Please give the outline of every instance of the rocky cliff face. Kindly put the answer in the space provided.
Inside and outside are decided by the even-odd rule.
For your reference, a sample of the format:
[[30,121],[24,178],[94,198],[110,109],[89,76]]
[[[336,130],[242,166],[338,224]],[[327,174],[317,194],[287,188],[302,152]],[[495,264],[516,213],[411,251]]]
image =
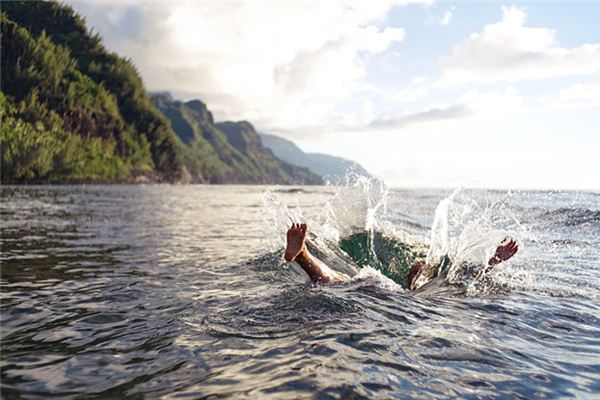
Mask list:
[[189,172],[193,182],[216,183],[294,184],[322,184],[321,177],[307,169],[292,165],[275,157],[271,151],[263,146],[261,139],[251,124],[247,121],[214,123],[213,116],[204,103],[199,100],[184,102],[174,100],[166,93],[153,96],[154,104],[169,120],[172,128],[180,140],[179,149],[183,157],[183,163]]

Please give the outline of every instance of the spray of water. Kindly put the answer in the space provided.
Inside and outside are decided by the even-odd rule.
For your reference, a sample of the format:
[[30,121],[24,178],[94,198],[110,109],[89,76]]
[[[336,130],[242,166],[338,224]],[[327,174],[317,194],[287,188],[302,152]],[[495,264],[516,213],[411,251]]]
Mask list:
[[[446,255],[451,262],[446,275],[447,282],[465,284],[470,287],[474,287],[473,272],[483,270],[498,245],[506,238],[512,238],[520,242],[528,235],[527,229],[519,221],[507,205],[510,193],[501,195],[488,192],[458,189],[449,196],[441,201],[436,210],[431,232],[431,243],[427,258],[427,262],[431,265],[438,265]],[[477,290],[482,289],[480,284]]]
[[[387,214],[387,202],[389,190],[382,181],[358,177],[350,186],[325,188],[321,196],[310,195],[310,203],[300,203],[303,197],[292,191],[267,191],[263,193],[263,210],[262,217],[266,243],[273,252],[285,246],[285,233],[292,222],[305,222],[309,225],[311,241],[337,266],[339,262],[339,240],[357,233],[367,233],[368,261],[363,267],[385,268],[390,257],[381,258],[381,243],[377,249],[376,239],[384,235],[391,240],[411,248],[414,244],[406,233],[396,231],[389,221]],[[465,283],[466,277],[463,270],[465,266],[485,266],[498,244],[506,237],[523,238],[525,231],[506,205],[506,196],[480,191],[458,189],[438,203],[430,233],[430,242],[425,261],[431,265],[438,265],[446,255],[452,262],[445,276],[450,283]],[[370,274],[368,268],[361,274]]]
[[[388,189],[381,180],[355,176],[349,186],[325,187],[322,193],[311,191],[310,202],[302,203],[303,196],[298,196],[298,190],[270,190],[262,193],[263,210],[260,223],[263,228],[265,247],[273,252],[283,248],[285,244],[285,234],[292,222],[306,222],[309,227],[309,240],[322,252],[321,256],[332,261],[336,267],[345,263],[339,257],[341,252],[339,245],[340,239],[358,232],[367,232],[369,256],[375,266],[379,263],[375,249],[374,239],[376,232],[383,230],[386,211],[386,201]],[[358,271],[345,269],[345,272],[354,274]]]
[[438,263],[440,259],[449,253],[449,245],[450,241],[449,232],[449,211],[454,199],[461,189],[456,189],[451,195],[440,201],[436,209],[430,235],[430,246],[426,260],[427,264],[434,265]]

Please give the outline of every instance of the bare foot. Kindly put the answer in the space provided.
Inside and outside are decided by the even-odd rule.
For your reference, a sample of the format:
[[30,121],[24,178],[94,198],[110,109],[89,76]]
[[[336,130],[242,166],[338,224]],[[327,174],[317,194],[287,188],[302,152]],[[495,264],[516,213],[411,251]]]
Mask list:
[[291,227],[287,232],[287,245],[285,253],[285,260],[289,262],[294,261],[295,258],[306,248],[305,243],[305,239],[307,235],[308,231],[306,224],[301,224],[293,223]]
[[518,250],[518,244],[514,239],[506,238],[496,250],[495,254],[490,259],[487,266],[481,271],[476,278],[477,279],[483,274],[489,273],[494,267],[502,262],[507,260],[514,256]]
[[494,255],[489,261],[488,264],[489,266],[493,266],[498,264],[511,258],[518,250],[518,245],[516,241],[512,239],[507,238],[502,242],[500,246],[498,246]]

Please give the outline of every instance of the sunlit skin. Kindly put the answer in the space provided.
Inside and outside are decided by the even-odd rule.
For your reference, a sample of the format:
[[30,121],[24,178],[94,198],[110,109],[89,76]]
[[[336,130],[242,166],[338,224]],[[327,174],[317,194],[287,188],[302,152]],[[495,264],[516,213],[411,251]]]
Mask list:
[[[303,224],[293,223],[287,232],[287,244],[284,257],[286,261],[290,262],[294,261],[298,263],[308,275],[312,282],[319,283],[342,282],[351,278],[347,275],[333,270],[324,263],[309,252],[305,242],[308,232],[307,224]],[[507,239],[496,250],[494,255],[489,260],[486,267],[480,270],[474,278],[479,279],[483,274],[487,273],[495,266],[515,255],[518,250],[518,245],[515,240]],[[435,267],[422,262],[417,262],[411,268],[408,278],[410,290],[416,290],[434,278],[435,271]]]
[[320,260],[315,257],[309,252],[305,242],[308,232],[307,224],[301,224],[293,223],[287,234],[287,244],[284,258],[289,262],[294,261],[298,263],[308,275],[312,282],[320,282],[324,283],[335,282],[342,282],[349,279],[348,275],[335,271],[330,268]]

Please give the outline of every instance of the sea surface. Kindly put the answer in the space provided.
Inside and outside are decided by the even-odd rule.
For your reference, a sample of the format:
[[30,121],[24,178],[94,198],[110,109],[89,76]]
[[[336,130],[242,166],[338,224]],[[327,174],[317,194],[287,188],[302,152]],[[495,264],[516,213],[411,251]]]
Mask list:
[[[575,192],[391,189],[367,180],[347,187],[196,186],[2,186],[0,210],[1,244],[1,399],[49,399],[240,398],[259,399],[524,398],[600,398],[600,192]],[[285,231],[292,221],[309,223],[311,249],[331,266],[354,277],[349,282],[332,285],[311,285],[301,268],[282,259]],[[447,254],[453,263],[449,274],[412,293],[383,274],[391,262],[402,266],[402,250],[407,248],[432,263]],[[506,236],[519,241],[519,253],[476,282],[461,274],[461,264],[483,265]],[[339,243],[352,235],[363,236],[367,253],[361,265],[342,250]]]

